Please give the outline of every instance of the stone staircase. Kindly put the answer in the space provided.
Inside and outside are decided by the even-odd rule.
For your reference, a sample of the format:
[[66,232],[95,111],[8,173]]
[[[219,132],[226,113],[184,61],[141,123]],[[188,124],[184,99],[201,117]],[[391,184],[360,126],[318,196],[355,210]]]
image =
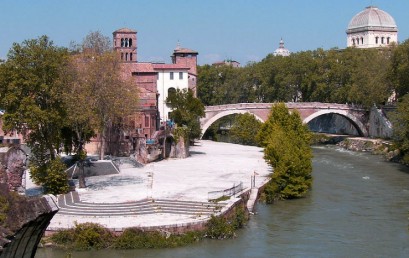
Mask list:
[[137,201],[121,203],[95,203],[83,202],[81,201],[77,192],[70,192],[70,193],[58,196],[58,202],[59,210],[58,214],[62,215],[85,216],[105,217],[120,216],[129,216],[153,214],[161,213],[176,214],[198,216],[209,216],[213,214],[217,214],[223,208],[225,204],[219,203],[200,202],[157,199],[146,199]]

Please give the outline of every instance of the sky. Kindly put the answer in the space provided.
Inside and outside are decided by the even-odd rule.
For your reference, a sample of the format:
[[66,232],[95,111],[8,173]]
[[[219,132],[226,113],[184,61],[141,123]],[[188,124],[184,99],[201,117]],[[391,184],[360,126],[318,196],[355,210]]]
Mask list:
[[178,43],[182,46],[199,52],[198,61],[200,65],[231,59],[240,62],[243,66],[249,62],[260,61],[277,48],[282,37],[286,47],[292,52],[321,49],[346,48],[346,29],[352,17],[369,5],[374,5],[394,16],[399,32],[399,41],[409,40],[409,0],[34,0],[0,0],[0,59],[6,59],[9,50],[14,42],[20,43],[25,40],[47,35],[58,46],[68,47],[71,41],[79,43],[90,31],[99,31],[112,39],[112,31],[126,27],[137,31],[138,62],[171,62],[170,57]]

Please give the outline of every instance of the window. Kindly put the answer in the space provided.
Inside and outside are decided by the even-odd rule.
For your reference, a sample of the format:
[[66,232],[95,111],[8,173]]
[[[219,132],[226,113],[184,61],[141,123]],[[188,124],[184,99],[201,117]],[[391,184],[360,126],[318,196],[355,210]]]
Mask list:
[[133,55],[134,54],[130,53],[130,61],[132,61]]
[[355,46],[355,39],[352,39],[352,45]]
[[122,61],[124,56],[122,52],[121,54],[121,59]]
[[167,96],[169,97],[174,94],[176,93],[176,89],[172,87],[168,89],[168,95]]
[[149,116],[145,116],[145,128],[148,128],[149,126]]
[[361,39],[361,44],[364,44],[364,40],[362,36]]
[[121,47],[124,47],[124,40],[125,39],[121,38]]
[[128,61],[128,53],[126,53],[125,56],[125,60]]
[[377,45],[379,41],[379,37],[375,37],[375,42]]
[[387,44],[390,44],[390,37],[387,37]]
[[179,72],[179,80],[183,80],[183,72]]
[[129,47],[132,47],[132,39],[129,39]]
[[170,80],[173,80],[174,78],[174,72],[170,72]]

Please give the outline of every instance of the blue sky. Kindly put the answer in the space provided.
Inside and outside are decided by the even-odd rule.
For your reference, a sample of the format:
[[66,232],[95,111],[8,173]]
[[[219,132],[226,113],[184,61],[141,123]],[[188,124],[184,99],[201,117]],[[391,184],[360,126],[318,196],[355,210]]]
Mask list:
[[0,0],[0,59],[5,59],[13,43],[47,34],[58,46],[69,46],[70,41],[81,42],[88,32],[98,30],[105,35],[111,37],[114,30],[127,27],[138,31],[138,61],[161,61],[169,63],[171,54],[179,41],[181,46],[199,51],[199,65],[227,59],[235,59],[244,65],[250,61],[259,61],[277,48],[280,38],[284,39],[286,47],[293,52],[320,48],[329,49],[335,47],[344,48],[346,44],[345,30],[352,17],[369,5],[376,5],[394,17],[399,29],[399,41],[409,40],[409,0],[229,0],[56,0]]

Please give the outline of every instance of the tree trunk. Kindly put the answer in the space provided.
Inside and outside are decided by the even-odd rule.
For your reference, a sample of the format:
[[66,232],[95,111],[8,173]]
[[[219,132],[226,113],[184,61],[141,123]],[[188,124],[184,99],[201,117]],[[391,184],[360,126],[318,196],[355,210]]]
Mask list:
[[101,133],[101,138],[100,153],[99,151],[100,155],[100,160],[103,160],[104,158],[105,153],[106,139],[106,129],[104,128]]
[[79,182],[79,188],[86,188],[85,174],[84,171],[84,162],[85,161],[81,160],[78,162],[79,172],[79,178],[78,176]]

